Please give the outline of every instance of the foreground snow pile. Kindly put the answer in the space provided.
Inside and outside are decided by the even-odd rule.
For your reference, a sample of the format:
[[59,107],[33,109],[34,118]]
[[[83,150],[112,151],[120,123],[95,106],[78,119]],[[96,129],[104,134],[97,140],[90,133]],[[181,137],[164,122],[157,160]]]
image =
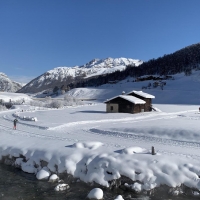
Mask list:
[[36,176],[38,180],[47,179],[49,178],[50,174],[50,172],[48,168],[46,167],[45,167],[39,171]]
[[63,184],[59,184],[53,189],[56,191],[62,191],[66,190],[70,188],[68,184],[62,183]]
[[[82,106],[52,110],[48,109],[35,109],[27,105],[23,105],[17,106],[13,109],[6,111],[0,112],[0,131],[1,135],[0,146],[0,158],[3,163],[13,165],[20,168],[27,173],[34,173],[39,180],[46,179],[44,180],[55,181],[60,173],[67,173],[78,179],[87,183],[96,183],[109,188],[119,187],[120,183],[125,190],[132,190],[139,193],[144,190],[151,190],[162,185],[166,185],[175,190],[170,191],[174,195],[181,194],[180,186],[183,184],[191,188],[195,195],[200,189],[200,166],[199,155],[200,143],[198,143],[200,136],[200,119],[199,106],[177,105],[156,105],[162,112],[146,112],[133,115],[126,113],[105,113],[105,104],[94,104]],[[37,117],[38,120],[34,122],[18,118],[19,122],[16,130],[13,130],[13,121],[15,112],[16,113],[23,116]],[[153,145],[155,147],[156,155],[151,155],[151,149]],[[60,191],[65,189],[64,185],[60,185],[55,190]]]
[[99,199],[97,200],[103,199],[103,191],[99,188],[95,188],[93,189],[89,192],[88,197],[90,199]]
[[122,196],[120,195],[119,195],[113,200],[124,200]]
[[[75,144],[65,152],[65,156],[59,157],[54,156],[45,152],[31,152],[30,150],[27,152],[23,152],[23,155],[30,156],[25,158],[28,161],[22,161],[22,158],[17,158],[14,165],[21,166],[22,170],[31,173],[37,173],[36,177],[40,180],[49,178],[51,174],[56,172],[57,169],[59,174],[60,173],[66,172],[86,182],[95,182],[109,188],[111,180],[118,179],[124,176],[129,177],[133,182],[133,184],[125,184],[125,186],[137,192],[144,190],[150,190],[163,184],[165,184],[171,187],[176,187],[182,184],[200,190],[200,163],[190,158],[184,159],[178,156],[158,155],[151,155],[147,149],[136,147],[124,148],[121,153],[109,152],[104,152],[103,145],[97,149],[89,148],[77,148],[76,146],[89,146],[92,144],[85,142],[81,145],[80,142],[76,145]],[[5,156],[14,157],[18,156],[16,153],[17,149],[13,149],[9,147],[7,148],[1,148],[0,157]],[[41,168],[41,157],[47,163],[48,163],[46,167]],[[134,154],[130,153],[125,154],[124,152],[130,152],[130,148]],[[98,141],[96,145],[100,145]],[[92,143],[95,147],[95,142]]]
[[59,178],[56,174],[52,174],[49,179],[49,182],[54,182],[58,180],[59,180]]

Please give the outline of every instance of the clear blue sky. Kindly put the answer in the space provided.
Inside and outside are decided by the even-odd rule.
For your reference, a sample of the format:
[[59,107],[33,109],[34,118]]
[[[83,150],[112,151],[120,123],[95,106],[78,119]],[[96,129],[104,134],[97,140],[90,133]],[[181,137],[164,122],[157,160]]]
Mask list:
[[175,51],[192,44],[200,42],[200,0],[0,0],[0,71],[12,78],[19,81],[24,82],[38,76],[47,71],[56,67],[82,65],[94,58],[121,57],[145,60],[156,58]]

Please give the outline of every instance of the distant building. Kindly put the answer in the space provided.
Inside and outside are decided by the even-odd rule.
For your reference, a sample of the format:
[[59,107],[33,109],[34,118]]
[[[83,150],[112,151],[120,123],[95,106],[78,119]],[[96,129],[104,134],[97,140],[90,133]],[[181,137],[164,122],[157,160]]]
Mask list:
[[118,113],[116,112],[125,113],[133,113],[131,114],[143,112],[148,112],[152,110],[152,99],[156,97],[155,96],[145,93],[141,91],[134,91],[134,90],[126,94],[119,95],[105,101],[104,102],[106,105],[106,112],[111,113]]

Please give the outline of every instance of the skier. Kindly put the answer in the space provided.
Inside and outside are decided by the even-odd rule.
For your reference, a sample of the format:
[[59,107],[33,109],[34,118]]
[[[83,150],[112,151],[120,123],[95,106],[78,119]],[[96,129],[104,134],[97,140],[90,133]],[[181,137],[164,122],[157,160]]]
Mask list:
[[13,124],[14,122],[14,127],[12,128],[16,130],[16,125],[18,121],[17,119],[14,119]]

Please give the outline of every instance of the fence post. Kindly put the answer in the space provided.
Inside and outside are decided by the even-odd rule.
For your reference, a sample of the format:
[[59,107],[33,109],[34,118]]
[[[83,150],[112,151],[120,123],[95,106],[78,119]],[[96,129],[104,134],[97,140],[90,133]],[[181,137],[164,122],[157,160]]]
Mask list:
[[152,146],[152,153],[151,151],[152,155],[153,155],[157,154],[155,152],[154,146]]

